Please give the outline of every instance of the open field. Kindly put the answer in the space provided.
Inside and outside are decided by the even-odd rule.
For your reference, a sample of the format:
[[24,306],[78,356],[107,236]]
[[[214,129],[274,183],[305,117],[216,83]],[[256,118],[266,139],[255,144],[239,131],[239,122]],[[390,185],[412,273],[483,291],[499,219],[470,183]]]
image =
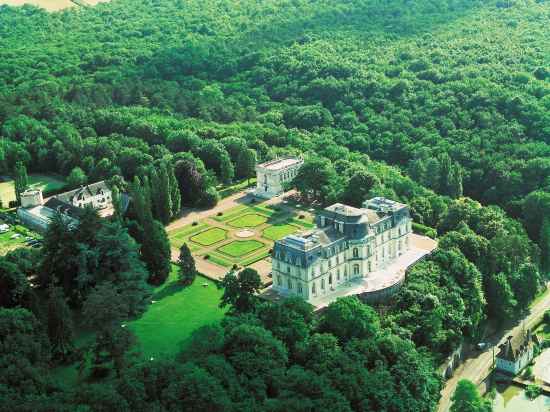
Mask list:
[[225,311],[218,307],[222,293],[216,286],[215,283],[200,276],[197,277],[191,286],[184,288],[177,282],[177,266],[173,266],[172,272],[165,284],[157,288],[152,298],[153,302],[145,314],[140,318],[128,323],[128,327],[135,333],[138,339],[140,351],[145,358],[177,355],[182,343],[190,336],[193,331],[202,326],[219,322],[223,317]]
[[[216,287],[215,283],[198,275],[192,285],[184,288],[178,283],[177,268],[174,264],[169,277],[165,283],[154,290],[153,302],[141,318],[128,322],[127,326],[135,333],[138,342],[133,351],[138,353],[144,359],[167,357],[173,357],[178,353],[183,342],[190,337],[193,331],[202,326],[219,322],[226,312],[218,307],[223,292]],[[53,374],[58,381],[69,387],[76,385],[79,381],[78,370],[79,362],[70,365],[62,366],[54,369]],[[87,329],[77,329],[75,342],[75,346],[82,349],[94,343],[94,334]],[[83,372],[82,377],[87,377],[88,372]]]
[[[58,190],[64,187],[66,183],[58,177],[56,177],[49,175],[33,174],[29,176],[29,187],[35,189],[41,189],[46,194],[51,191]],[[2,207],[7,208],[10,201],[14,201],[16,199],[15,192],[15,184],[13,180],[0,182],[0,198],[2,205]]]

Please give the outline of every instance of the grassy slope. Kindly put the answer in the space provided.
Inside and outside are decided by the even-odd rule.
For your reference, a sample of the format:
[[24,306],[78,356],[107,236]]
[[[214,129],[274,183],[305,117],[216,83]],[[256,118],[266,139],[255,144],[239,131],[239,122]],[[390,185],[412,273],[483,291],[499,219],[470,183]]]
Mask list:
[[[175,355],[179,350],[183,341],[187,339],[195,329],[205,325],[219,322],[223,318],[224,311],[218,307],[222,291],[217,289],[215,283],[199,276],[191,286],[184,288],[177,283],[177,273],[175,265],[166,283],[156,289],[152,300],[157,302],[152,304],[148,310],[140,319],[130,322],[129,326],[138,338],[141,351],[145,358]],[[203,284],[209,285],[205,288]]]

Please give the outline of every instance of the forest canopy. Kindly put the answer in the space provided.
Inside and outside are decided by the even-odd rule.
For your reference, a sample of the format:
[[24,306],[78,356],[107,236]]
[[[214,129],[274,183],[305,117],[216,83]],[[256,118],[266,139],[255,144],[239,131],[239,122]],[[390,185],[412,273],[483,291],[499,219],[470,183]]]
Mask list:
[[[125,222],[101,223],[90,215],[98,233],[48,232],[43,253],[15,251],[0,260],[0,323],[1,365],[12,365],[10,379],[0,379],[0,399],[13,410],[73,410],[78,407],[102,410],[180,410],[182,403],[194,410],[315,410],[330,407],[337,410],[428,411],[435,407],[441,383],[435,367],[465,339],[476,340],[486,319],[500,324],[521,315],[546,282],[550,263],[550,69],[550,2],[539,0],[322,0],[116,0],[96,6],[51,13],[29,5],[17,8],[0,6],[0,174],[53,173],[68,176],[72,186],[104,179],[134,198]],[[220,199],[215,187],[251,177],[254,163],[287,154],[303,154],[306,163],[292,185],[306,201],[318,205],[339,201],[358,206],[368,196],[385,196],[410,205],[416,231],[439,238],[439,250],[411,270],[402,289],[393,299],[373,308],[354,299],[338,300],[319,318],[303,302],[261,303],[245,295],[247,305],[231,309],[222,324],[198,330],[178,358],[141,363],[126,357],[134,338],[113,324],[146,309],[150,284],[160,284],[168,277],[170,252],[163,226],[176,217],[182,206],[210,207]],[[70,326],[63,321],[68,310],[84,310],[98,328],[96,357],[112,361],[117,376],[69,391],[52,381],[46,370],[71,348]],[[106,238],[126,254],[113,260],[119,271],[108,273],[89,256],[111,256],[101,244]],[[25,278],[41,275],[40,293],[47,291],[50,325],[40,312],[40,299]],[[111,298],[121,304],[102,307],[101,302]],[[347,323],[349,312],[357,322]],[[130,281],[132,293],[124,295]]]

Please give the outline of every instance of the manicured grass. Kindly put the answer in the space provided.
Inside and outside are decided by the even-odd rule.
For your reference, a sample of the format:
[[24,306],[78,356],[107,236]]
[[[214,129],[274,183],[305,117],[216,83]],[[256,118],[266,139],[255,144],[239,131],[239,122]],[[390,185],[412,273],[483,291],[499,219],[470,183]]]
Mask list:
[[299,228],[293,225],[287,224],[278,224],[268,227],[263,230],[262,236],[267,239],[273,240],[274,241],[279,240],[283,238],[288,235],[298,232]]
[[218,187],[218,193],[222,199],[244,190],[255,185],[257,179],[252,178],[249,183],[247,179],[230,186],[222,186]]
[[[9,231],[5,233],[0,234],[0,257],[5,255],[12,250],[23,247],[30,247],[25,244],[25,236],[30,236],[36,239],[41,239],[42,237],[36,233],[24,227],[19,225],[14,225],[16,226],[11,226]],[[12,239],[13,235],[19,235],[19,237]]]
[[212,228],[191,237],[190,236],[190,240],[203,246],[209,246],[214,244],[222,240],[226,239],[227,234],[226,231],[220,228]]
[[245,240],[243,241],[234,241],[228,244],[224,245],[217,249],[220,252],[232,257],[240,257],[248,254],[252,252],[265,246],[263,243],[255,240]]
[[258,226],[267,222],[267,217],[259,214],[246,214],[230,221],[228,224],[234,227],[241,228],[250,227],[254,227]]
[[266,248],[258,253],[256,253],[249,257],[241,261],[240,264],[242,266],[248,266],[253,264],[268,257],[269,257],[270,253],[269,254],[269,249]]
[[[34,174],[29,176],[29,187],[35,189],[41,189],[45,194],[62,188],[67,184],[59,178],[48,175]],[[3,207],[7,208],[10,201],[16,200],[14,182],[15,181],[12,180],[0,183],[0,197]]]
[[[206,224],[199,224],[195,226],[189,225],[191,226],[186,226],[168,233],[168,235],[171,246],[179,249],[184,243],[188,242],[190,235],[203,231],[209,226]],[[189,244],[190,249],[193,250],[193,245]]]
[[[168,281],[156,290],[152,299],[155,301],[141,318],[128,323],[128,327],[135,333],[138,338],[142,354],[147,359],[154,357],[173,356],[178,353],[183,342],[198,328],[205,325],[218,323],[224,316],[225,311],[218,307],[223,291],[218,290],[214,282],[199,276],[191,286],[183,288],[177,281],[177,270],[174,265]],[[206,288],[203,284],[207,284]]]
[[215,253],[209,253],[209,257],[208,261],[223,267],[230,268],[233,266],[233,262],[232,262],[221,256]]

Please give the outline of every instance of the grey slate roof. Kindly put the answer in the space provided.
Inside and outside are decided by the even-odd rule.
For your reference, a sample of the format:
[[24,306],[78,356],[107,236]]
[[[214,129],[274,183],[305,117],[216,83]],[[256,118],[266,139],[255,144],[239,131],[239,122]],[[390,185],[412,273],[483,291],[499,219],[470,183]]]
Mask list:
[[61,213],[72,217],[77,218],[82,215],[83,209],[72,205],[72,204],[64,202],[58,199],[59,198],[52,197],[45,202],[44,206],[53,210],[61,212]]
[[102,191],[105,192],[110,190],[104,180],[99,182],[87,185],[81,187],[68,192],[63,193],[55,196],[54,197],[63,202],[68,203],[72,203],[74,198],[82,194],[89,196],[94,196],[98,194]]

